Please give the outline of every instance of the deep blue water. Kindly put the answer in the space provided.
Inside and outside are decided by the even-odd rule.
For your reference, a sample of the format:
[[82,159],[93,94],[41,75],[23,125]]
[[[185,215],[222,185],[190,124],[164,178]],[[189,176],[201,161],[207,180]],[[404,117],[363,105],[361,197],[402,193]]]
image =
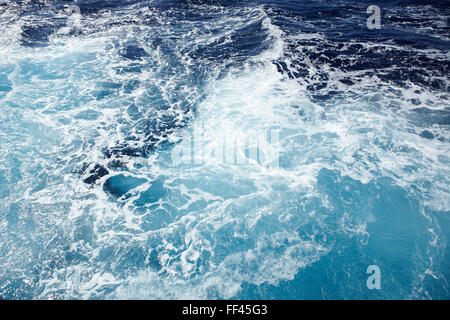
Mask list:
[[[449,299],[450,261],[450,85],[450,3],[446,1],[161,1],[0,1],[0,299]],[[366,24],[370,4],[381,7],[381,29],[369,29]],[[368,289],[366,268],[378,265],[381,277],[379,289]]]

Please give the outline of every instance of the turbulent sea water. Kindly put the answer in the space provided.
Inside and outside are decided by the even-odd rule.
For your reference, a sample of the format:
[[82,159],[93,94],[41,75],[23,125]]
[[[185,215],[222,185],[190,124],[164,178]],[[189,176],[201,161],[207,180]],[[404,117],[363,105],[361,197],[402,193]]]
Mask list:
[[[446,1],[265,1],[0,1],[0,299],[450,299],[450,93],[450,3]],[[366,284],[370,264],[381,268],[381,289],[369,290]],[[381,7],[381,29],[367,29],[368,5]]]

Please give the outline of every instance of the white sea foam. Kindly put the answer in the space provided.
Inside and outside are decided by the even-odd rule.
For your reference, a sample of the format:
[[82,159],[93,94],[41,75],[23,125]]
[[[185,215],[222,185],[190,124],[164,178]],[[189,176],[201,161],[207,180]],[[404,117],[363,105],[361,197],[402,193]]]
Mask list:
[[[310,74],[325,72],[331,77],[329,90],[346,91],[339,79],[361,76],[354,93],[321,105],[310,97],[305,78],[292,79],[278,71],[274,60],[283,60],[290,68],[301,55],[301,48],[286,56],[286,45],[299,39],[325,41],[323,35],[303,34],[290,38],[274,25],[261,7],[239,13],[231,10],[214,22],[187,22],[177,31],[151,10],[134,5],[122,20],[132,19],[135,9],[156,20],[156,27],[144,26],[140,20],[124,26],[103,27],[114,19],[109,11],[101,12],[94,18],[82,17],[86,28],[81,36],[71,37],[64,31],[51,35],[49,46],[38,49],[18,46],[22,21],[0,36],[0,46],[9,53],[0,64],[0,70],[7,73],[12,89],[1,98],[0,163],[2,178],[8,183],[7,194],[1,201],[2,213],[16,210],[19,221],[36,223],[28,240],[26,227],[19,224],[22,241],[15,244],[8,228],[13,223],[3,219],[0,225],[5,261],[1,263],[0,277],[9,277],[11,270],[24,269],[37,254],[42,272],[37,284],[37,298],[232,298],[238,294],[244,284],[277,284],[293,279],[300,269],[313,264],[334,249],[335,243],[327,240],[337,234],[367,242],[369,224],[376,220],[370,211],[358,215],[333,211],[335,205],[318,187],[318,176],[323,168],[367,184],[383,176],[409,192],[416,187],[423,193],[422,207],[448,212],[450,201],[448,190],[448,130],[438,125],[432,127],[432,133],[442,139],[427,140],[419,135],[422,129],[413,122],[409,99],[420,99],[429,109],[442,110],[446,102],[427,90],[417,91],[413,84],[407,89],[383,83],[380,78],[357,71],[351,74],[304,60]],[[194,75],[195,59],[190,55],[198,48],[216,43],[229,44],[235,31],[258,23],[262,26],[268,47],[259,55],[221,72],[222,65],[210,64],[204,89],[184,85],[184,78]],[[108,165],[103,151],[122,144],[142,148],[145,138],[141,121],[168,114],[174,116],[182,126],[170,137],[176,149],[161,150],[144,158],[121,156],[124,166],[113,169],[92,186],[81,181],[87,173],[80,174],[82,163]],[[106,180],[120,173],[128,177],[142,178],[146,181],[116,199],[101,187]],[[172,162],[173,151],[187,142],[201,141],[202,161],[188,165]],[[251,161],[240,163],[223,161],[244,153],[249,146],[265,148],[268,153],[277,155],[276,165]],[[151,32],[172,40],[173,54],[182,63],[176,74],[169,76],[169,56],[159,45],[151,45]],[[124,59],[120,52],[128,43],[137,44],[149,55],[137,62]],[[276,130],[279,140],[256,145],[253,139],[267,137],[268,130]],[[429,227],[430,247],[437,247],[437,231]],[[167,110],[155,110],[147,104],[154,100],[168,106]],[[133,80],[140,84],[127,91],[120,84]],[[433,265],[427,262],[424,274],[434,276]],[[180,106],[184,102],[193,106],[186,115]],[[133,119],[132,105],[140,112],[139,119]],[[385,107],[392,101],[398,102],[398,109]],[[135,67],[139,70],[122,73],[117,71]],[[224,143],[238,146],[222,149]],[[217,158],[219,148],[226,153]],[[178,96],[188,97],[181,102]]]

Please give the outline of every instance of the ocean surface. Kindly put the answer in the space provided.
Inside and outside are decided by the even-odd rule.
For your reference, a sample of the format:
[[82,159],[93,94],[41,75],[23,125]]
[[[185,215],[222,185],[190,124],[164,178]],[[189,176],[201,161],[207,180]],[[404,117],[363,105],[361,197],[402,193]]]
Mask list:
[[[0,1],[0,299],[450,299],[450,1],[352,1],[348,0],[288,1],[133,1]],[[380,7],[380,29],[367,27],[369,5]],[[378,269],[379,287],[370,287],[370,265]]]

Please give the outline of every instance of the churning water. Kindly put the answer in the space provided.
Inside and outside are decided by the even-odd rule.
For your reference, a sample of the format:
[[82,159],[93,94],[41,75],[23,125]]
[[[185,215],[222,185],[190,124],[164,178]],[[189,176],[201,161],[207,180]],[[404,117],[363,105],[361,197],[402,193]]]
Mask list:
[[[368,1],[328,1],[176,1],[69,1],[58,1],[0,1],[0,17],[0,297],[7,299],[231,299],[450,299],[450,191],[450,54],[449,1],[377,1],[381,9],[381,29],[370,29],[366,26]],[[368,265],[380,266],[381,289],[369,290],[366,284]]]

